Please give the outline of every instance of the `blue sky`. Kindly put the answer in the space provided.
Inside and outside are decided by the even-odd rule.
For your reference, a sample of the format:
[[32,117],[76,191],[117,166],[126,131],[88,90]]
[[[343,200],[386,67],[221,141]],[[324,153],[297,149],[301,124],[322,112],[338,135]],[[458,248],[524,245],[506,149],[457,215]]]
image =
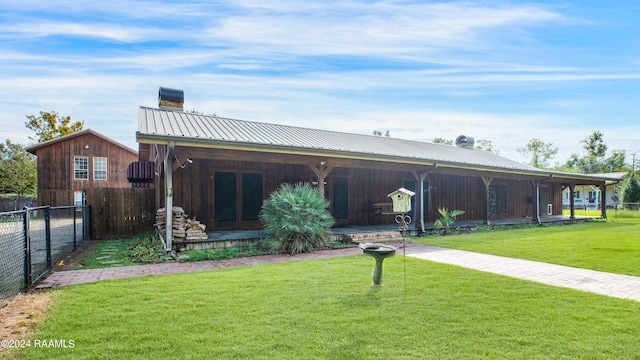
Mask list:
[[610,150],[640,151],[640,1],[458,1],[444,2],[412,1],[297,1],[263,0],[162,2],[158,1],[0,1],[0,142],[7,138],[26,145],[32,133],[24,127],[25,116],[53,110],[136,149],[135,135],[139,105],[157,107],[157,92],[160,85],[185,90],[185,108],[240,119],[369,134],[374,130],[389,131],[393,137],[429,141],[438,137],[453,139],[460,134],[491,141],[504,157],[525,161],[516,150],[535,137],[560,148],[554,162],[564,163],[572,153],[582,154],[581,140],[600,129]]

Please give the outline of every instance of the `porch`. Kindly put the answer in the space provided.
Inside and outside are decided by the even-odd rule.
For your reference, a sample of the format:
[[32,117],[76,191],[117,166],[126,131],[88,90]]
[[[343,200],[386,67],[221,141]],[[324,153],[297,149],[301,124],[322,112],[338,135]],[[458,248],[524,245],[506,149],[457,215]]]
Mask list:
[[[173,242],[179,251],[213,249],[218,249],[232,247],[240,247],[256,245],[259,241],[268,235],[262,230],[228,230],[226,231],[211,231],[207,232],[209,239],[185,242]],[[384,224],[380,225],[355,225],[331,228],[331,241],[338,242],[389,242],[394,243],[401,242],[402,238],[397,224]],[[555,223],[570,224],[600,218],[600,217],[576,215],[574,220],[567,215],[540,216],[541,224],[551,224]],[[520,218],[500,219],[492,220],[490,226],[510,226],[535,223],[531,217],[522,217]],[[453,228],[474,228],[484,226],[483,220],[474,221],[456,221]],[[409,235],[415,236],[419,234],[413,224],[409,224]],[[434,225],[425,223],[425,231],[435,231]]]

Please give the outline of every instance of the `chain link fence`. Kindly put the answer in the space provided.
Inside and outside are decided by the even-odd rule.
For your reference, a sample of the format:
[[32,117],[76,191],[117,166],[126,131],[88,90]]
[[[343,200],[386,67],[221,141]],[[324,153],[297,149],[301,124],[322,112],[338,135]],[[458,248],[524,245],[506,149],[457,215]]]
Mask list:
[[21,291],[26,291],[50,271],[54,265],[72,253],[77,246],[89,238],[89,207],[85,206],[49,207],[26,208],[20,211],[0,213],[0,300],[9,298]]

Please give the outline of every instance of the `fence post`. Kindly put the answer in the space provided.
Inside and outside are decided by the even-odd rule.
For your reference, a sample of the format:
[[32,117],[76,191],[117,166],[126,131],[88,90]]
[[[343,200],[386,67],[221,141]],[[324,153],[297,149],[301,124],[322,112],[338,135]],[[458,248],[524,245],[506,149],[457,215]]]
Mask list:
[[45,209],[45,234],[46,252],[46,256],[47,270],[51,270],[52,266],[51,261],[52,261],[51,254],[51,239],[50,216],[50,206],[46,206]]
[[75,252],[77,245],[77,228],[76,223],[77,217],[76,215],[77,209],[75,206],[73,209],[73,248]]
[[24,215],[23,223],[24,239],[24,252],[25,256],[24,261],[24,279],[25,285],[24,292],[28,291],[31,285],[31,256],[30,243],[29,220],[29,211],[28,207],[23,207]]

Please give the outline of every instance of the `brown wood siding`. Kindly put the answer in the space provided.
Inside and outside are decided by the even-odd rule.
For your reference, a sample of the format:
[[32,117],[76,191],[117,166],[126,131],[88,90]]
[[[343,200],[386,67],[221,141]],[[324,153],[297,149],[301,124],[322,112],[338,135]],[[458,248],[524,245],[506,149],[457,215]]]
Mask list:
[[[225,159],[197,158],[183,169],[179,168],[173,171],[174,183],[174,205],[183,207],[188,214],[197,218],[207,225],[208,230],[260,228],[259,222],[233,221],[225,222],[215,221],[214,177],[216,171],[235,173],[239,182],[243,173],[261,173],[263,177],[263,195],[265,199],[284,182],[311,182],[315,180],[315,175],[308,165],[300,164],[300,160],[290,164],[282,156],[282,161],[274,162],[244,161],[229,159],[233,157],[231,152]],[[332,198],[332,183],[334,178],[347,178],[349,183],[348,218],[336,222],[336,226],[378,224],[392,224],[396,222],[391,215],[374,214],[373,203],[390,203],[387,194],[403,186],[406,181],[416,182],[415,175],[400,163],[397,170],[389,167],[377,168],[360,168],[336,167],[331,170],[325,179],[327,183],[325,190],[328,198]],[[441,207],[464,210],[465,214],[459,217],[460,220],[484,220],[486,211],[485,186],[480,175],[474,176],[468,171],[462,171],[462,175],[453,175],[449,169],[445,174],[429,173],[425,180],[428,184],[424,197],[428,204],[428,209],[424,223],[433,223],[439,216],[437,209]],[[494,219],[527,217],[533,218],[535,204],[527,202],[528,197],[535,198],[535,183],[530,179],[514,179],[511,175],[504,178],[492,178],[490,186],[500,187],[501,196],[507,196],[500,208],[507,208],[495,214]],[[561,214],[562,183],[542,183],[547,189],[554,214]],[[164,202],[164,177],[154,183],[157,187],[158,203]],[[546,215],[547,204],[541,204],[541,214]],[[183,164],[186,158],[183,153],[179,158]],[[242,200],[239,194],[235,201],[240,204]],[[236,204],[238,218],[240,206]],[[161,156],[164,150],[159,146]],[[152,146],[151,157],[155,151]],[[240,156],[244,159],[250,157]]]
[[[132,162],[137,160],[137,155],[117,145],[95,135],[89,133],[55,143],[37,150],[38,195],[43,194],[47,200],[39,199],[39,204],[55,206],[73,205],[73,197],[53,195],[49,192],[68,191],[80,191],[95,187],[116,188],[127,188],[132,187],[126,178],[127,166]],[[74,156],[86,156],[88,161],[89,180],[74,180]],[[93,157],[107,157],[107,180],[93,180]],[[88,150],[85,145],[89,146]]]
[[[258,172],[263,174],[264,188],[263,197],[266,198],[284,182],[314,181],[314,175],[308,166],[237,161],[196,159],[193,163],[174,172],[174,205],[183,207],[188,214],[202,220],[210,230],[223,229],[256,228],[261,224],[238,221],[226,223],[214,221],[214,175],[216,171],[233,172],[237,174]],[[337,221],[336,225],[369,224],[391,224],[395,221],[391,215],[374,214],[372,204],[390,202],[387,194],[403,186],[406,180],[415,181],[413,174],[406,171],[396,171],[365,169],[334,168],[327,177],[327,196],[331,200],[332,192],[332,179],[338,177],[347,177],[349,182],[349,219]],[[437,209],[441,207],[464,210],[465,214],[458,218],[462,220],[483,220],[485,215],[485,187],[480,177],[431,174],[425,179],[429,186],[425,191],[425,200],[428,204],[428,211],[424,221],[430,223],[439,217]],[[493,179],[492,185],[506,186],[508,212],[497,214],[496,218],[532,217],[534,204],[527,204],[527,197],[536,193],[531,181]],[[553,202],[561,201],[561,194],[556,194]],[[556,188],[549,187],[550,195]]]

